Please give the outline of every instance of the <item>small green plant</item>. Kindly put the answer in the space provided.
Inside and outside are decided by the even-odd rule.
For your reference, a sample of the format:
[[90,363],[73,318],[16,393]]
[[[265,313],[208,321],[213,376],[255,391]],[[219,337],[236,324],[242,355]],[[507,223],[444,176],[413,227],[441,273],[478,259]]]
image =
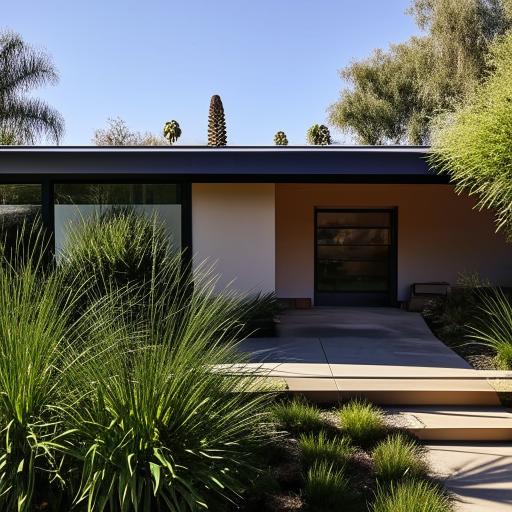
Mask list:
[[284,131],[279,131],[275,134],[274,139],[274,144],[278,146],[287,146],[288,144],[288,140],[286,135]]
[[383,436],[386,430],[386,425],[382,411],[367,401],[356,399],[344,405],[339,412],[339,416],[343,432],[351,438],[353,442],[362,446],[368,446],[373,444]]
[[372,455],[373,460],[377,477],[383,481],[395,481],[405,477],[419,477],[426,474],[427,470],[427,465],[424,459],[422,451],[416,443],[402,434],[394,434],[378,444],[374,449]]
[[512,370],[512,301],[499,289],[491,293],[481,293],[480,317],[477,324],[469,327],[470,336],[472,339],[489,346],[496,352],[495,361],[498,368]]
[[350,496],[350,490],[349,483],[343,471],[335,468],[333,464],[331,464],[326,461],[322,461],[314,464],[307,472],[304,493],[306,502],[310,510],[321,512],[344,510],[347,500]]
[[323,430],[317,434],[311,433],[299,435],[299,445],[301,452],[303,462],[306,468],[313,466],[316,462],[325,461],[331,463],[338,469],[343,469],[352,455],[354,451],[349,439],[337,437],[329,437]]
[[174,144],[178,140],[182,133],[181,129],[178,122],[176,120],[172,120],[165,123],[163,131],[164,137],[168,140],[170,145]]
[[448,496],[443,493],[439,488],[425,481],[409,480],[395,484],[392,484],[390,488],[379,487],[372,508],[372,512],[453,512],[453,506]]
[[326,426],[322,418],[320,411],[314,406],[308,403],[303,399],[296,398],[289,402],[282,402],[275,405],[272,409],[272,416],[276,422],[283,428],[291,432],[308,432],[319,431]]

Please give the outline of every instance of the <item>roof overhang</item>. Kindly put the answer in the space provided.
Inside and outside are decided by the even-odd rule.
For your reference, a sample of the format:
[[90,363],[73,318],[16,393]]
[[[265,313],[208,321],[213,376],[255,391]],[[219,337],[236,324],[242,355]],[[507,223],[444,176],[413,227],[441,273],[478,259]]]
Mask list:
[[232,182],[317,182],[340,183],[448,183],[447,178],[434,173],[429,167],[426,158],[429,148],[424,146],[335,146],[241,147],[231,146],[219,148],[182,146],[159,147],[17,147],[0,146],[0,181],[7,182],[49,179],[59,181],[147,181]]

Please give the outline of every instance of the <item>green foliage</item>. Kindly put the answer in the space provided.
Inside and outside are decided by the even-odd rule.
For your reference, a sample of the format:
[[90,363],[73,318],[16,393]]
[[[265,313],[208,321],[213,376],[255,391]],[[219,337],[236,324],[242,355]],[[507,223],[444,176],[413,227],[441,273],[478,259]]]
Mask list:
[[168,238],[162,225],[156,217],[147,217],[126,209],[112,209],[101,215],[97,214],[79,221],[69,226],[65,245],[60,256],[59,269],[69,279],[80,279],[82,283],[87,283],[93,296],[103,296],[113,287],[119,289],[136,284],[145,292],[156,276],[166,264],[167,260],[173,258]]
[[106,128],[96,130],[92,139],[92,143],[98,146],[162,146],[166,144],[166,139],[155,135],[149,132],[143,133],[131,130],[123,119],[119,118],[108,118]]
[[208,124],[208,146],[217,147],[227,146],[227,140],[225,116],[222,101],[219,95],[213,95],[210,102]]
[[386,426],[383,415],[380,409],[368,402],[363,400],[355,400],[343,405],[339,412],[339,416],[343,433],[349,436],[354,443],[364,447],[372,445],[384,435],[386,430]]
[[433,322],[437,332],[442,335],[443,339],[460,338],[466,336],[468,325],[474,321],[479,309],[482,291],[492,286],[489,281],[481,279],[477,273],[461,273],[458,277],[456,286],[451,289],[446,297],[435,298],[428,302],[422,314],[428,319]]
[[33,511],[35,505],[45,502],[51,503],[49,510],[59,510],[57,496],[62,493],[61,484],[62,459],[49,444],[50,440],[56,443],[61,432],[56,409],[66,403],[62,391],[62,358],[67,345],[69,330],[69,320],[79,288],[78,284],[73,287],[75,294],[62,294],[63,284],[59,275],[47,275],[44,266],[44,247],[42,232],[35,231],[31,235],[37,240],[28,254],[22,248],[25,235],[20,236],[15,260],[11,259],[0,266],[0,508],[4,510]]
[[[204,270],[183,274],[180,257],[162,258],[159,271],[150,273],[146,294],[139,293],[141,281],[133,280],[123,287],[110,287],[98,300],[90,300],[77,318],[75,310],[82,294],[90,290],[80,271],[70,283],[69,273],[45,269],[42,242],[29,258],[21,252],[18,261],[0,265],[0,509],[27,512],[40,509],[69,510],[74,506],[86,511],[194,511],[205,506],[219,511],[242,492],[255,472],[253,453],[266,439],[265,424],[272,394],[259,392],[261,381],[249,373],[211,371],[214,364],[239,368],[246,360],[236,348],[241,328],[239,317],[242,299],[232,293],[222,297],[214,295],[215,277]],[[99,244],[89,256],[128,253],[120,247],[129,240],[96,234],[90,238]],[[131,314],[135,302],[141,298],[146,314],[139,316]],[[108,271],[114,272],[108,263],[100,268],[108,281]],[[91,229],[102,231],[105,226],[97,223]],[[98,246],[107,240],[109,249]]]
[[478,88],[470,100],[458,108],[453,115],[441,117],[435,134],[430,162],[442,172],[447,173],[456,186],[458,192],[466,192],[478,199],[477,207],[481,209],[492,209],[496,214],[497,230],[503,229],[512,237],[512,162],[510,150],[510,140],[512,136],[512,82],[509,77],[512,64],[512,33],[509,33],[493,46],[490,61],[492,72]]
[[287,146],[288,144],[288,140],[284,131],[279,131],[275,134],[274,139],[274,144],[278,146]]
[[281,427],[291,432],[309,432],[320,431],[325,425],[319,410],[314,406],[299,398],[295,398],[289,402],[282,402],[275,405],[272,409],[272,417]]
[[350,490],[349,483],[342,470],[336,468],[327,462],[323,461],[314,464],[307,472],[304,494],[309,509],[313,511],[326,512],[341,510],[345,509],[347,500],[350,496]]
[[430,140],[431,120],[439,111],[452,108],[475,89],[486,71],[486,57],[490,42],[510,27],[510,17],[502,0],[414,0],[410,12],[425,35],[413,38],[404,43],[392,45],[388,51],[377,50],[368,58],[351,64],[341,71],[341,78],[349,84],[349,88],[342,91],[340,99],[330,107],[330,120],[333,125],[354,136],[361,144],[423,144]]
[[397,484],[393,484],[389,490],[385,488],[379,488],[372,508],[372,512],[452,512],[454,509],[451,501],[440,489],[425,481],[406,480]]
[[383,481],[397,481],[404,477],[420,477],[425,475],[427,471],[427,466],[421,449],[413,440],[408,438],[401,434],[394,434],[379,443],[374,449],[372,453],[376,474],[379,479]]
[[181,129],[178,122],[174,120],[165,123],[163,131],[164,137],[168,140],[170,145],[174,144],[178,140],[182,133]]
[[338,469],[343,469],[350,458],[353,455],[354,451],[349,439],[343,437],[340,438],[336,436],[332,437],[328,436],[323,430],[317,434],[311,433],[300,435],[298,440],[304,465],[308,468],[312,466],[317,462],[324,461],[334,465]]
[[469,326],[470,337],[478,342],[483,343],[491,347],[496,352],[495,361],[499,369],[512,370],[512,304],[509,298],[501,290],[497,290],[492,293],[481,294],[480,317],[479,322],[475,325]]
[[274,293],[270,292],[268,293],[261,293],[245,298],[240,304],[240,310],[238,314],[240,321],[244,326],[243,334],[246,336],[275,336],[275,317],[280,313],[281,308]]
[[26,95],[27,91],[45,84],[55,84],[58,80],[58,74],[50,58],[43,52],[36,50],[23,41],[19,34],[4,31],[0,36],[0,144],[33,144],[42,137],[46,137],[51,141],[58,143],[64,131],[64,122],[60,114],[43,101]]
[[162,510],[177,511],[195,510],[203,505],[215,510],[239,494],[253,471],[253,447],[264,440],[262,427],[270,395],[249,393],[258,389],[250,374],[235,376],[211,371],[211,364],[231,365],[243,363],[243,358],[235,349],[232,325],[237,323],[223,299],[213,297],[209,278],[202,283],[196,279],[193,293],[177,298],[174,304],[162,297],[157,300],[170,306],[165,316],[149,314],[150,319],[157,318],[159,325],[135,326],[121,320],[127,316],[118,312],[119,300],[107,312],[103,308],[88,315],[87,324],[93,326],[94,340],[88,344],[87,357],[73,356],[76,363],[69,375],[67,395],[70,403],[64,411],[66,426],[72,433],[71,449],[63,451],[80,463],[82,479],[78,501],[87,504],[87,510],[102,511]]
[[332,142],[329,130],[325,125],[314,124],[308,129],[307,136],[307,140],[310,145],[330,145]]

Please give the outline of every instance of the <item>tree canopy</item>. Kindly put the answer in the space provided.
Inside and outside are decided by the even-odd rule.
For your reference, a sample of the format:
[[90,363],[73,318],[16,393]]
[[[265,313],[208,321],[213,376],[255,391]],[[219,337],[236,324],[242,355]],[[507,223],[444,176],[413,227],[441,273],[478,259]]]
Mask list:
[[424,34],[420,37],[413,37],[404,43],[392,45],[388,50],[376,49],[373,54],[364,60],[352,63],[341,71],[341,76],[349,86],[341,92],[340,99],[329,108],[330,123],[355,137],[360,144],[421,144],[429,142],[432,119],[441,111],[454,109],[459,102],[473,92],[486,72],[489,46],[496,37],[503,34],[512,25],[508,0],[414,0],[409,11]]
[[131,130],[123,119],[118,118],[108,118],[106,129],[99,129],[95,131],[92,143],[98,146],[156,146],[167,145],[166,139],[148,132],[143,133]]
[[430,160],[441,172],[447,173],[455,184],[458,192],[464,191],[478,197],[478,208],[492,208],[496,213],[497,229],[506,230],[508,236],[512,238],[512,52],[512,31],[494,44],[490,52],[489,65],[491,72],[482,84],[478,86],[467,102],[452,113],[439,117],[433,131],[433,145]]
[[32,144],[43,138],[58,143],[64,131],[64,122],[60,113],[43,101],[26,95],[31,89],[48,84],[55,84],[58,80],[58,74],[50,58],[46,53],[36,50],[23,41],[19,34],[4,31],[0,36],[0,144]]

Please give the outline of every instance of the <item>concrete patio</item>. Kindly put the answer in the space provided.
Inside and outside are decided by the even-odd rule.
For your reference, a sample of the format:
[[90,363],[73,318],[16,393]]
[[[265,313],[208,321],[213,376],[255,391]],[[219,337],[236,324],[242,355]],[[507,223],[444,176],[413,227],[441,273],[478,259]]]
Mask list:
[[259,367],[270,375],[286,379],[289,389],[305,392],[320,402],[362,395],[380,404],[463,404],[498,405],[497,395],[487,382],[460,357],[434,336],[420,315],[393,308],[359,308],[318,308],[302,311],[288,311],[282,315],[276,338],[250,338],[242,344],[242,350],[249,352],[253,367]]
[[333,375],[346,366],[372,366],[372,371],[379,372],[378,367],[398,367],[407,372],[407,368],[413,368],[416,375],[419,368],[456,369],[470,369],[468,364],[433,335],[425,323],[420,314],[406,312],[396,308],[369,307],[345,308],[314,308],[310,310],[294,310],[283,313],[276,338],[250,338],[243,343],[242,349],[251,353],[252,360],[256,363],[295,365],[295,369],[300,373],[326,376]]
[[[290,311],[283,313],[276,337],[247,339],[241,348],[250,354],[251,367],[264,375],[284,380],[290,392],[303,395],[316,402],[335,402],[363,396],[376,404],[391,407],[388,413],[400,416],[400,421],[422,439],[455,441],[512,440],[512,415],[500,407],[496,386],[512,380],[512,372],[482,371],[471,368],[468,363],[435,337],[419,314],[392,308],[318,308],[302,311]],[[466,409],[470,409],[471,421],[467,421]]]

